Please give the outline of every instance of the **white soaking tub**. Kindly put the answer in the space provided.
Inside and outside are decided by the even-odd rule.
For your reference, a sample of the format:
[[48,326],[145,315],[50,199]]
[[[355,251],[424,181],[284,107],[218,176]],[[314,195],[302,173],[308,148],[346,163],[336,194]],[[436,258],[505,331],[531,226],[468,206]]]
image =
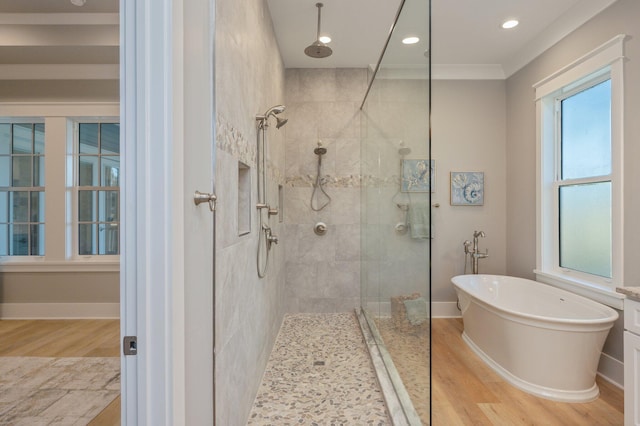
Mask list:
[[520,278],[496,275],[461,275],[452,278],[458,297],[464,324],[463,339],[486,363],[511,384],[534,395],[553,400],[565,402],[587,402],[596,399],[600,393],[595,381],[599,360],[604,342],[618,315],[615,310],[586,298],[542,283]]

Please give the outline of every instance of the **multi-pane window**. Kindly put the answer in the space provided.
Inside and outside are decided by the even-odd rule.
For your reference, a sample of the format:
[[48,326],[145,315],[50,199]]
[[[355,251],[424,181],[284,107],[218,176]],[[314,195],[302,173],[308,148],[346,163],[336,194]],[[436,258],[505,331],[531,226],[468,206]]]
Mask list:
[[119,178],[120,170],[119,123],[79,123],[78,127],[77,164],[77,177],[78,195],[77,199],[78,247],[78,255],[119,255]]
[[614,289],[624,285],[624,205],[623,201],[624,95],[625,35],[618,35],[534,84],[536,105],[537,125],[536,244],[536,280],[572,291],[618,309],[622,308],[621,297]]
[[558,164],[557,177],[559,216],[559,267],[609,278],[612,276],[612,187],[611,180],[612,166],[611,143],[611,80],[607,79],[578,88],[557,100],[560,128],[560,160]]
[[44,256],[45,219],[44,214],[45,204],[44,200],[45,190],[44,160],[45,132],[44,123],[0,123],[0,256]]

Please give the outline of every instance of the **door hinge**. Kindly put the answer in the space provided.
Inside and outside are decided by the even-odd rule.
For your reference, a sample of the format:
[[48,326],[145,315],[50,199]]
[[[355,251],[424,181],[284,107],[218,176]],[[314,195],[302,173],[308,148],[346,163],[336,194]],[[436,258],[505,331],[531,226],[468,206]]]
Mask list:
[[123,351],[124,355],[137,355],[137,336],[125,336],[123,339]]

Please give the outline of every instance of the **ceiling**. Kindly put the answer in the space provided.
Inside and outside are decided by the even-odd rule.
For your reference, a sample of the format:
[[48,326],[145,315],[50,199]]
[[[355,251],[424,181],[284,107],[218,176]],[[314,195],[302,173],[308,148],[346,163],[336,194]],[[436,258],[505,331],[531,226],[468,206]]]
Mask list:
[[[0,80],[10,81],[59,80],[118,80],[119,44],[119,19],[118,14],[119,0],[90,0],[82,7],[75,6],[68,0],[0,0]],[[8,86],[1,86],[4,90]]]
[[[488,70],[494,79],[507,77],[565,35],[608,6],[616,0],[460,0],[432,0],[432,55],[433,71],[461,69]],[[0,0],[0,80],[46,80],[93,79],[112,80],[118,78],[119,45],[118,14],[119,0],[88,0],[82,8],[72,5],[69,0]],[[331,34],[333,55],[323,59],[307,58],[302,50],[316,39],[317,11],[316,0],[267,0],[284,63],[287,68],[310,67],[368,67],[378,61],[401,0],[322,0],[322,31]],[[426,0],[407,0],[385,58],[388,63],[404,65],[426,64],[425,51],[428,45]],[[400,34],[420,35],[421,41],[416,45],[406,47],[399,44]],[[502,19],[515,16],[522,23],[509,32],[499,27]]]
[[[449,69],[473,66],[480,70],[488,70],[503,78],[511,74],[570,32],[615,1],[614,0],[432,0],[432,64]],[[401,0],[323,0],[321,32],[331,34],[332,56],[322,59],[308,58],[303,53],[304,48],[316,39],[317,15],[316,0],[267,0],[284,63],[287,68],[310,67],[363,67],[377,62]],[[428,46],[428,2],[424,0],[406,0],[396,28],[398,33],[390,42],[385,61],[391,64],[426,64],[424,53]],[[403,46],[399,40],[405,35],[419,35],[421,40],[417,45]],[[504,30],[499,26],[506,18],[517,18],[521,24],[512,30]]]

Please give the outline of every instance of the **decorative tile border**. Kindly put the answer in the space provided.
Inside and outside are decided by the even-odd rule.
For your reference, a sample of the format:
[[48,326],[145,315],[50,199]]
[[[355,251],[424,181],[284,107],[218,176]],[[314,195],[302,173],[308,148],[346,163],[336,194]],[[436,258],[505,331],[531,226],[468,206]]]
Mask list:
[[256,164],[256,148],[255,144],[250,144],[241,132],[237,129],[223,117],[216,113],[216,138],[217,148],[222,150],[236,157],[241,161],[254,168]]
[[[243,134],[221,115],[216,114],[216,138],[217,148],[235,157],[239,160],[253,168],[256,168],[257,156],[257,151],[255,143],[250,143]],[[267,168],[268,177],[274,182],[278,184],[284,184],[284,173],[271,161],[267,161]]]
[[[323,185],[329,188],[348,188],[371,187],[399,187],[400,183],[400,175],[393,175],[385,177],[381,177],[370,175],[359,175],[337,176],[325,175],[321,178]],[[285,180],[285,185],[289,187],[313,187],[316,180],[315,176],[311,175],[305,175],[303,176],[287,176]]]

